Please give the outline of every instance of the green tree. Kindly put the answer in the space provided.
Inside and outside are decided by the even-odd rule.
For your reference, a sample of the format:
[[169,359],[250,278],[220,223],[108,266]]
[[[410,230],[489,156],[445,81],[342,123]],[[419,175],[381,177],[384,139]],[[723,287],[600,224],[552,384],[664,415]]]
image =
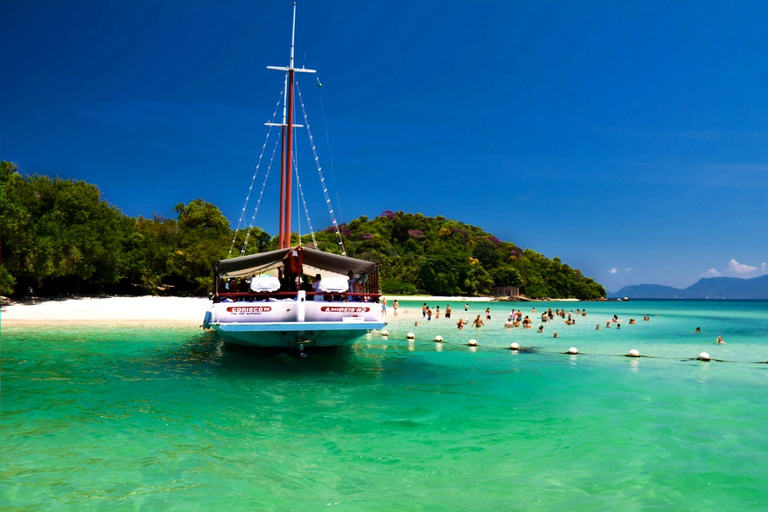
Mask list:
[[21,177],[15,165],[3,162],[1,168],[3,186],[2,203],[0,209],[3,231],[2,249],[3,263],[7,273],[44,293],[57,293],[81,291],[101,291],[116,285],[127,273],[127,255],[132,251],[128,245],[135,239],[131,224],[119,210],[102,200],[98,187],[84,182],[36,175]]
[[201,199],[196,199],[186,205],[182,203],[176,205],[175,210],[178,214],[178,247],[171,257],[171,267],[177,278],[176,285],[185,290],[200,292],[205,292],[213,289],[213,282],[212,271],[217,261],[226,257],[231,241],[231,231],[227,220],[216,206]]

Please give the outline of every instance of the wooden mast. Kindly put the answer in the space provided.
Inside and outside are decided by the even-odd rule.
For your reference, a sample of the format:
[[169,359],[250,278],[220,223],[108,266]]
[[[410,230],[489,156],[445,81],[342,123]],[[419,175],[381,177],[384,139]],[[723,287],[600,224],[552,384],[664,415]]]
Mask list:
[[294,68],[295,29],[296,21],[296,2],[293,2],[293,20],[289,67],[268,66],[268,69],[283,71],[287,72],[286,85],[286,94],[284,98],[283,121],[281,125],[283,146],[281,150],[281,179],[279,227],[278,243],[280,249],[291,247],[290,237],[291,233],[291,216],[293,141],[293,129],[302,126],[293,124],[294,97],[294,81],[296,72],[315,73],[315,70]]
[[278,238],[279,248],[284,248],[283,243],[283,235],[285,228],[285,191],[286,187],[285,180],[285,174],[286,150],[285,146],[286,132],[286,100],[288,84],[287,77],[286,78],[284,89],[285,89],[283,99],[283,118],[281,126],[281,137],[280,178],[279,222],[279,234]]

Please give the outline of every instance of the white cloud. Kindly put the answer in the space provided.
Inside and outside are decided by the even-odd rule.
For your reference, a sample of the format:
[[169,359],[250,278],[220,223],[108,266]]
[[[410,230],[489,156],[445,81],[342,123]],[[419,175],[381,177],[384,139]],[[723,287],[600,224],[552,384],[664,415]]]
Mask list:
[[766,274],[768,271],[767,265],[764,261],[759,267],[739,263],[736,259],[731,259],[728,264],[727,268],[722,273],[715,268],[711,268],[703,274],[703,277],[720,277],[724,275],[732,276],[742,278],[748,278]]
[[752,266],[744,264],[739,264],[735,259],[731,259],[728,266],[728,272],[741,276],[751,274],[757,270],[757,267]]
[[631,267],[629,267],[625,269],[625,272],[630,272],[634,269]]
[[612,274],[616,274],[618,272],[616,268],[614,267],[615,268],[611,268],[608,272]]

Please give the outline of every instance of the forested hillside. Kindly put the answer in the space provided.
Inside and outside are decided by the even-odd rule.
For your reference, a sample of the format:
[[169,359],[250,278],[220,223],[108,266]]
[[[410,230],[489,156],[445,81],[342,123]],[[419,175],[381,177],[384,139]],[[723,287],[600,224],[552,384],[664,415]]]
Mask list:
[[[247,232],[233,232],[218,207],[199,199],[175,207],[177,219],[130,217],[102,200],[97,186],[88,183],[36,175],[22,176],[15,165],[5,161],[0,164],[2,187],[0,198],[0,293],[7,295],[82,293],[147,293],[206,294],[212,287],[212,269],[216,261],[227,257],[234,235],[236,239],[234,255],[238,255]],[[397,294],[425,293],[451,295],[487,294],[492,286],[517,286],[528,297],[573,297],[593,300],[606,294],[602,286],[556,258],[550,259],[530,249],[522,249],[509,242],[504,242],[476,227],[444,218],[388,211],[373,219],[361,217],[339,227],[348,255],[380,263],[383,293]],[[276,238],[256,227],[249,234],[246,255],[277,248]],[[303,243],[339,253],[335,231],[329,229],[303,238]]]
[[[382,285],[384,293],[407,294],[422,292],[439,295],[462,295],[487,294],[492,286],[512,286],[520,288],[522,293],[529,297],[573,297],[591,299],[603,297],[605,292],[602,286],[561,262],[559,258],[550,259],[530,249],[522,249],[509,242],[504,242],[479,228],[440,216],[432,217],[401,212],[386,211],[372,220],[364,216],[340,227],[348,254],[354,257],[379,262],[382,276]],[[337,246],[333,230],[316,235],[318,248],[331,251]],[[312,241],[304,237],[307,244]]]

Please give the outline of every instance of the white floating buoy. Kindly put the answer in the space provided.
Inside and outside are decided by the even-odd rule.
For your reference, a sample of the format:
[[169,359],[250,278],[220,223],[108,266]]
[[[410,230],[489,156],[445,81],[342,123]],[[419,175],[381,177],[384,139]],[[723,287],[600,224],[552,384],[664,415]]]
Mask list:
[[477,346],[478,344],[476,340],[474,339],[470,339],[468,343],[469,346]]
[[640,354],[638,350],[636,349],[631,349],[627,355],[630,357],[640,357]]
[[407,339],[411,340],[415,339],[415,335],[412,333],[408,333],[406,337]]
[[434,341],[439,343],[443,342],[443,337],[439,335],[434,338]]
[[698,355],[697,359],[703,361],[710,361],[710,356],[708,353],[704,352],[703,352]]
[[576,347],[572,347],[568,349],[567,353],[570,354],[578,354],[578,350]]
[[389,336],[389,334],[387,330],[382,330],[381,333],[381,335],[387,337],[385,336]]
[[510,345],[510,349],[513,350],[518,350],[520,349],[520,345],[516,342],[514,342]]

